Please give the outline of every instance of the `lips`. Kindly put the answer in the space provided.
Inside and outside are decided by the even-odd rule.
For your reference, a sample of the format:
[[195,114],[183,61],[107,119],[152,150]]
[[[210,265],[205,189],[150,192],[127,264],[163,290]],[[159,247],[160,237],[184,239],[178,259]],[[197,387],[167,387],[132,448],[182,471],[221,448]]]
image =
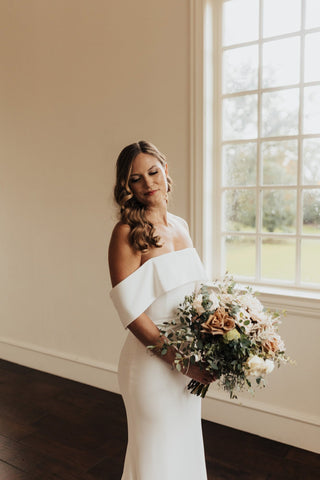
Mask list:
[[157,190],[152,190],[145,193],[146,196],[151,196],[155,193],[156,193]]

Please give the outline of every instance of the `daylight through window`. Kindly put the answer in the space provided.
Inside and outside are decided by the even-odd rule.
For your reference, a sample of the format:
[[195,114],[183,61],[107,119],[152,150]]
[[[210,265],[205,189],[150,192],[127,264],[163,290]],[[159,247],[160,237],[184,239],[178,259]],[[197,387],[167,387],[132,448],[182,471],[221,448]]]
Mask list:
[[221,172],[220,196],[221,200],[221,273],[228,270],[239,278],[261,283],[310,288],[319,288],[320,284],[320,64],[319,60],[320,44],[320,0],[226,0],[220,2],[219,22],[222,26],[218,45],[218,87],[215,91],[219,108],[220,124],[217,153],[218,171]]

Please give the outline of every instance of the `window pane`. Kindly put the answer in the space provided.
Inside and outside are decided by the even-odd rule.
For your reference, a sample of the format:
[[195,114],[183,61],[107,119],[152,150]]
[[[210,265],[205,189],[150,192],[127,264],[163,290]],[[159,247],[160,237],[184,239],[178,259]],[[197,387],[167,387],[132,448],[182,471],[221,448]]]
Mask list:
[[312,239],[303,239],[301,243],[301,274],[302,282],[313,283],[320,283],[320,270],[316,261],[314,260],[320,258],[320,240]]
[[297,183],[297,149],[298,145],[296,140],[289,141],[267,142],[262,143],[263,180],[263,184],[274,184],[291,185]]
[[226,140],[245,139],[256,138],[257,134],[257,95],[243,95],[230,98],[224,99],[223,104],[223,139]]
[[300,29],[301,15],[301,0],[264,0],[263,3],[264,6],[263,11],[263,36],[268,37],[287,33],[296,31]]
[[223,45],[228,45],[240,43],[258,39],[259,27],[259,0],[230,0],[223,3]]
[[291,233],[295,232],[296,226],[296,190],[268,190],[263,192],[263,232]]
[[318,27],[320,26],[320,4],[319,0],[306,0],[306,27],[307,29],[311,28]]
[[315,139],[310,139],[304,140],[303,145],[303,183],[311,185],[320,185],[320,138]]
[[268,42],[265,43],[263,47],[263,87],[271,87],[294,84],[299,82],[300,66],[300,36],[291,38]]
[[303,233],[308,234],[320,234],[320,189],[311,189],[303,191]]
[[262,278],[269,279],[275,279],[293,281],[295,274],[295,254],[296,244],[295,240],[291,239],[266,238],[262,240],[261,257],[261,268]]
[[223,198],[223,205],[225,229],[228,231],[255,231],[256,209],[255,205],[256,203],[256,195],[255,190],[234,189],[230,191],[225,192]]
[[263,136],[273,136],[292,135],[297,134],[298,130],[299,90],[295,88],[294,89],[286,90],[279,92],[270,92],[262,94],[262,126]]
[[320,64],[319,60],[320,42],[320,32],[308,35],[306,35],[305,40],[305,82],[320,81]]
[[312,87],[305,87],[304,100],[304,133],[320,133],[320,86],[316,86]]
[[255,274],[255,239],[251,237],[241,236],[227,236],[225,240],[226,270],[231,273],[244,276],[253,277]]
[[241,91],[252,90],[257,88],[258,74],[258,46],[249,46],[246,47],[231,49],[224,52],[223,59],[223,93],[231,93]]
[[[320,34],[320,0],[222,0],[223,18],[219,52],[215,55],[222,93],[216,104],[221,106],[220,126],[221,130],[221,181],[222,253],[222,265],[231,273],[259,281],[267,280],[289,285],[315,283],[320,287],[320,267],[316,268],[320,254]],[[298,260],[301,266],[296,272]]]
[[256,143],[246,143],[242,144],[228,145],[223,147],[223,184],[227,186],[240,185],[255,185],[256,181],[256,160],[257,148]]

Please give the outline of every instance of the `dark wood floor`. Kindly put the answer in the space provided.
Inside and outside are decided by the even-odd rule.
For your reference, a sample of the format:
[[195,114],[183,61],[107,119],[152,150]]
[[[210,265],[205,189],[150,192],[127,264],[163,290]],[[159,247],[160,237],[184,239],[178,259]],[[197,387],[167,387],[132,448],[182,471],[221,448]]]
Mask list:
[[[120,480],[126,444],[126,424],[124,407],[120,396],[106,391],[5,361],[0,359],[0,480]],[[320,460],[318,455],[209,422],[203,421],[203,428],[209,480],[320,480]]]

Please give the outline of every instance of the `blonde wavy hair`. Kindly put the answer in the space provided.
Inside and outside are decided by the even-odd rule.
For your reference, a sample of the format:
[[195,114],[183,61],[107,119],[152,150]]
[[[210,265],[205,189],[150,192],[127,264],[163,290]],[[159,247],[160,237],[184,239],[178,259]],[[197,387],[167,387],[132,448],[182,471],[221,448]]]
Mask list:
[[[154,225],[146,219],[146,206],[139,202],[135,197],[130,187],[130,177],[132,170],[132,165],[134,160],[139,153],[145,153],[153,156],[159,161],[163,168],[165,168],[166,158],[152,143],[142,140],[127,146],[121,151],[118,157],[116,165],[116,184],[114,188],[114,196],[115,200],[120,207],[120,221],[129,225],[130,229],[129,237],[129,241],[134,249],[144,252],[153,247],[161,247],[159,236],[155,235]],[[172,191],[172,181],[170,177],[167,177],[168,192]]]

